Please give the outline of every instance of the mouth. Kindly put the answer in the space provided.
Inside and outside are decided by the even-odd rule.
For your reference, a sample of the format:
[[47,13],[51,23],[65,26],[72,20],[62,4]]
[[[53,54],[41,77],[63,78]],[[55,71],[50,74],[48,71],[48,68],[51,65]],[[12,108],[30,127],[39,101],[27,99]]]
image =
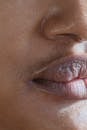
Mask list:
[[57,95],[59,97],[66,99],[87,99],[87,56],[83,55],[84,56],[80,56],[76,55],[78,56],[70,56],[62,58],[51,63],[46,69],[39,73],[33,78],[32,82],[36,88],[37,88],[41,91],[48,92],[46,93]]

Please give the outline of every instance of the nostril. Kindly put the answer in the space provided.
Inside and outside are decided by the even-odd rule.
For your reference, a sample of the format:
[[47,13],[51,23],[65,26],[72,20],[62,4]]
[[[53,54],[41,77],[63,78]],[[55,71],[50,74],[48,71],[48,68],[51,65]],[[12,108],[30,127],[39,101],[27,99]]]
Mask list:
[[[66,33],[64,34],[59,34],[59,36],[64,36],[69,37],[74,40],[78,42],[79,42],[83,39],[77,34],[71,33]],[[57,35],[56,34],[56,36],[57,36]]]
[[67,14],[62,11],[58,11],[58,9],[56,12],[48,15],[45,16],[47,17],[43,17],[41,21],[41,31],[40,31],[43,37],[50,40],[57,40],[57,38],[65,36],[67,37],[68,36],[72,37],[72,39],[76,40],[74,41],[79,41],[83,40],[83,35],[81,33],[80,27],[81,28],[79,24],[78,23],[78,18],[77,20],[75,16],[77,15],[73,16],[64,16]]
[[[72,41],[80,43],[81,41],[83,41],[83,38],[79,34],[75,34],[75,33],[59,33],[59,34],[58,33],[49,33],[48,31],[45,30],[45,32],[43,32],[43,35],[46,39],[48,39],[48,40],[61,40],[64,39],[68,41],[69,39],[72,40]],[[68,40],[67,39],[68,39]]]
[[65,23],[65,24],[60,21],[60,19],[58,22],[58,16],[55,20],[55,17],[51,18],[53,19],[50,19],[47,21],[42,22],[41,27],[41,32],[44,38],[45,36],[46,39],[53,40],[58,40],[59,38],[68,37],[74,40],[79,42],[80,41],[83,39],[81,37],[80,34],[78,34],[72,31],[73,26],[72,28],[73,24],[67,23]]

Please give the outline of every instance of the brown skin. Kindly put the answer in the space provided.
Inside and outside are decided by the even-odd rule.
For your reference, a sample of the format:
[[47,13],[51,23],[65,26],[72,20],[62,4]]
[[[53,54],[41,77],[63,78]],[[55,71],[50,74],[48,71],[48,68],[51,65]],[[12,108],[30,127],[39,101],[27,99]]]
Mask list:
[[[61,58],[68,55],[73,55],[72,48],[77,42],[73,41],[69,42],[65,42],[66,38],[64,41],[56,39],[56,35],[63,33],[73,33],[77,35],[82,39],[87,40],[87,0],[28,0],[0,0],[0,130],[66,130],[64,129],[71,130],[87,130],[87,115],[86,117],[87,101],[85,100],[81,101],[65,100],[59,98],[59,97],[39,91],[39,90],[31,88],[30,84],[28,84],[28,80],[32,79],[33,75],[39,70],[44,67],[49,63],[56,59]],[[86,55],[86,50],[82,53]]]

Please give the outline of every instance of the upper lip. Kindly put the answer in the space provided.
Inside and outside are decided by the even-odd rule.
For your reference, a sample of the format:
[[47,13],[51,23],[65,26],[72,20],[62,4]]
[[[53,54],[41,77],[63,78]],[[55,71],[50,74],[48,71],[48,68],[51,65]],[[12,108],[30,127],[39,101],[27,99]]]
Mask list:
[[85,55],[79,56],[81,55],[72,55],[74,56],[69,56],[62,58],[59,60],[58,59],[53,62],[48,66],[46,70],[44,70],[37,75],[35,79],[42,79],[54,81],[59,82],[67,82],[71,81],[75,79],[86,78],[87,76],[87,56]]

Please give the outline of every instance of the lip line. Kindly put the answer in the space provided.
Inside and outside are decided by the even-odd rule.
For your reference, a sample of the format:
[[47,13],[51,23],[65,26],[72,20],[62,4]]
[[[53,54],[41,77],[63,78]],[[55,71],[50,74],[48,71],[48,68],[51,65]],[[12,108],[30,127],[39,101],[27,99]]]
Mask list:
[[57,81],[53,80],[43,79],[38,78],[33,80],[33,82],[42,82],[40,81],[47,82],[45,81],[57,83],[62,83],[66,84],[72,82],[79,80],[83,80],[87,79],[87,77],[83,77],[85,78],[76,78],[72,80],[68,81]]

